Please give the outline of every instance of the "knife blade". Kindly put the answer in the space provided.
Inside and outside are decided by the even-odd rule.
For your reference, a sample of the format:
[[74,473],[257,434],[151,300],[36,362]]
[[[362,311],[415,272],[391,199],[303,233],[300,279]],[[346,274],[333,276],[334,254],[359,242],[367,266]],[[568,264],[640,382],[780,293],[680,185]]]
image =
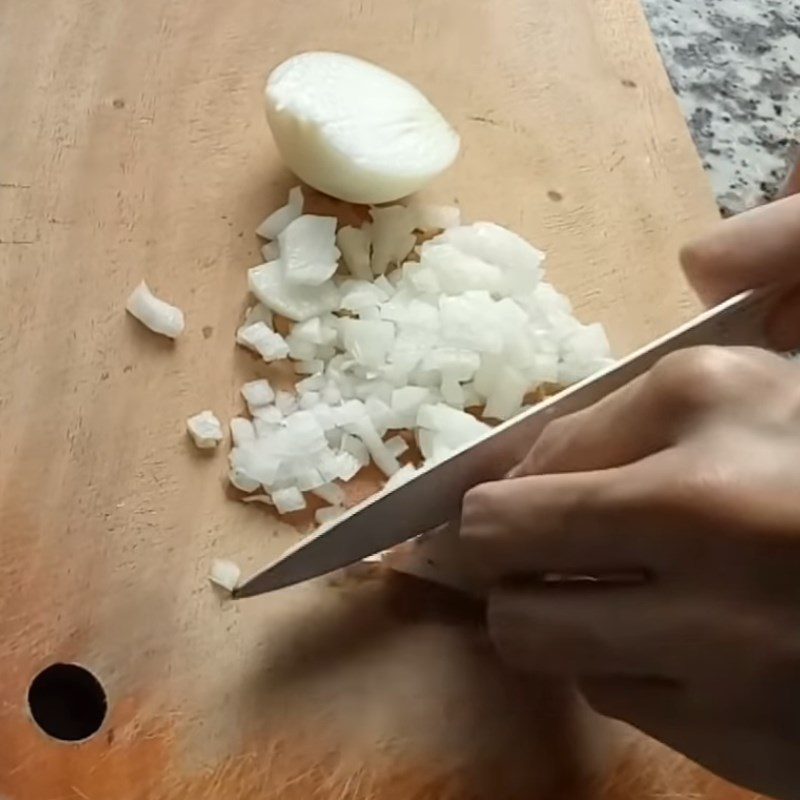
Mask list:
[[292,585],[333,571],[390,548],[457,517],[464,494],[475,485],[500,478],[526,454],[532,442],[552,419],[586,408],[645,372],[657,361],[670,352],[702,344],[764,346],[764,319],[771,308],[775,290],[760,290],[741,294],[709,310],[602,371],[564,390],[494,428],[481,439],[433,465],[423,468],[407,482],[392,490],[379,492],[353,508],[335,522],[302,540],[276,560],[252,576],[234,591],[234,597],[245,598]]

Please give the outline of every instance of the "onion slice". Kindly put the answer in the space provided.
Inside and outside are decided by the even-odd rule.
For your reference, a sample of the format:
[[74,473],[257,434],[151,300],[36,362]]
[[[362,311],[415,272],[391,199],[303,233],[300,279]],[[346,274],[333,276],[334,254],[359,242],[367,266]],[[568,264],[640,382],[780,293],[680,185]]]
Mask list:
[[183,332],[185,324],[183,312],[178,308],[160,299],[153,294],[144,280],[129,295],[126,305],[127,311],[149,329],[164,336],[174,339]]

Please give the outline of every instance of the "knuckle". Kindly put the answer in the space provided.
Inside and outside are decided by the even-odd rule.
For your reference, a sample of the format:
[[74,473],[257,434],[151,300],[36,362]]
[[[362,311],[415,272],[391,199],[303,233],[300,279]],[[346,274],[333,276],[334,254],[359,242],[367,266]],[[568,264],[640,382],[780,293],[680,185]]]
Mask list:
[[713,235],[698,238],[685,244],[680,248],[679,255],[680,264],[690,279],[702,274],[718,264],[723,253],[717,237]]
[[507,532],[508,524],[505,518],[502,497],[503,493],[496,484],[480,484],[469,490],[463,499],[459,543],[459,553],[468,577],[480,584],[490,584],[505,570],[505,549],[502,542]]
[[[713,514],[715,510],[732,510],[738,505],[741,495],[741,485],[732,477],[731,468],[727,459],[721,460],[707,451],[694,453],[690,459],[685,459],[671,471],[659,492],[660,504],[667,516],[691,520],[701,518],[708,520],[709,514]],[[701,539],[694,539],[698,544]]]
[[461,518],[461,538],[466,546],[471,549],[485,547],[489,526],[492,520],[497,518],[496,493],[491,484],[481,484],[470,489],[465,495],[462,503]]
[[545,470],[565,445],[568,439],[571,426],[569,417],[563,417],[552,420],[547,424],[527,455],[523,464],[522,474],[533,474]]
[[613,718],[622,719],[624,713],[618,701],[617,694],[604,688],[599,681],[588,680],[584,679],[580,684],[580,691],[584,698],[592,709],[597,713],[604,716]]
[[726,401],[734,395],[738,397],[754,382],[753,365],[749,356],[730,348],[707,345],[674,352],[664,357],[652,368],[649,378],[650,386],[671,409],[677,412],[704,411]]

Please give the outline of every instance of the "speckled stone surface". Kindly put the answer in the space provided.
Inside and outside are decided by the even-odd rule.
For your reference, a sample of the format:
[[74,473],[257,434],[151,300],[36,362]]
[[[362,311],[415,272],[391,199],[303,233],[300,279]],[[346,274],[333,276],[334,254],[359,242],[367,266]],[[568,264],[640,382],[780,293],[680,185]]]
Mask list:
[[736,213],[776,195],[796,151],[800,132],[800,0],[642,0],[656,40],[723,213]]

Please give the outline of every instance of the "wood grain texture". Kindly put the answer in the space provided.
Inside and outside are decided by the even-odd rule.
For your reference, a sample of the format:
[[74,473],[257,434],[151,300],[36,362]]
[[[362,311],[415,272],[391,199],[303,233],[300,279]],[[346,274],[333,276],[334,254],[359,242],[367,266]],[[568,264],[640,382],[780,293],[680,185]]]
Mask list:
[[[282,170],[264,123],[260,91],[269,68],[302,49],[336,48],[374,59],[420,85],[463,133],[463,156],[430,196],[460,202],[467,216],[504,222],[548,250],[550,275],[586,318],[605,321],[620,352],[687,318],[693,306],[676,266],[677,246],[715,219],[714,205],[636,0],[337,0],[196,0],[29,0],[0,7],[0,454],[0,639],[4,668],[0,689],[0,795],[6,800],[129,800],[347,798],[577,798],[581,787],[620,739],[575,703],[566,688],[527,683],[499,670],[477,622],[397,580],[372,579],[334,587],[323,581],[238,605],[224,601],[205,583],[211,557],[231,555],[251,571],[295,538],[290,526],[224,496],[225,456],[199,457],[184,437],[184,418],[207,406],[226,418],[240,406],[235,387],[264,371],[231,343],[244,301],[245,269],[259,260],[253,226],[284,199],[291,178]],[[100,734],[83,744],[65,746],[43,736],[30,721],[24,696],[34,674],[57,660],[81,662],[92,669],[108,690],[110,714]],[[616,800],[670,796],[733,798],[737,794],[649,742],[625,739],[625,758],[604,792]],[[149,334],[123,313],[125,296],[142,277],[187,313],[188,331],[175,345]]]

